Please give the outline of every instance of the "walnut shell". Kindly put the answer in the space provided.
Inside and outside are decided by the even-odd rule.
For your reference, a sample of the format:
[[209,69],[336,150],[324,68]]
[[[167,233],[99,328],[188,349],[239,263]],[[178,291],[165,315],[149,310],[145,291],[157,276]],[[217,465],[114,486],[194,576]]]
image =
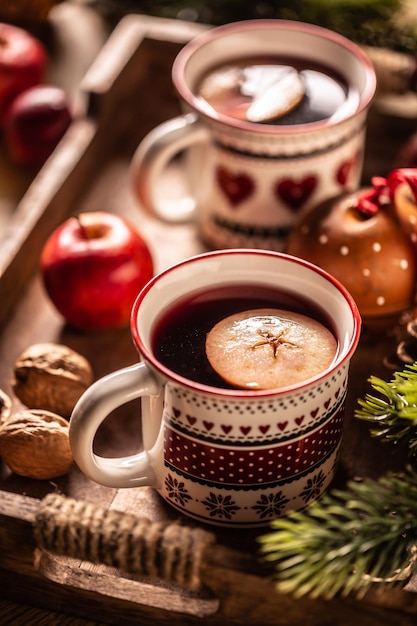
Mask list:
[[93,375],[91,366],[85,358],[67,346],[51,343],[33,344],[18,357],[15,365],[12,386],[15,394],[20,401],[29,408],[37,408],[44,409],[65,417],[69,417],[77,401],[82,394],[93,381]]
[[24,410],[13,415],[0,425],[0,454],[10,469],[18,475],[35,479],[51,479],[68,473],[73,463],[73,459],[69,441],[69,425],[66,419],[49,411],[39,410]]
[[0,426],[8,419],[11,413],[12,402],[10,397],[2,390],[0,388]]

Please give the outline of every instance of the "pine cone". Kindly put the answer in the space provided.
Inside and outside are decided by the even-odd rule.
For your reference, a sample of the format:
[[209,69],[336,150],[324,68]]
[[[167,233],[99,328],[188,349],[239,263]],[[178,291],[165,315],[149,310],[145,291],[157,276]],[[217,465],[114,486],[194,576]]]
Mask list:
[[403,336],[398,342],[396,349],[393,354],[387,356],[384,360],[384,365],[391,370],[396,371],[403,369],[406,364],[411,365],[417,361],[417,318],[413,318],[406,324]]

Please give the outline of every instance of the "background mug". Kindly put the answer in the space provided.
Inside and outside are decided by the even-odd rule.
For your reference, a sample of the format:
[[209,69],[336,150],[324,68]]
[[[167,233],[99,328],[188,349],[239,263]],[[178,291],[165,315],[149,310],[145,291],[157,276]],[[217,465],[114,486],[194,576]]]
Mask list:
[[[330,275],[306,261],[277,252],[242,249],[210,252],[185,260],[154,277],[140,293],[133,308],[131,323],[133,339],[140,356],[140,362],[98,380],[82,396],[74,409],[70,422],[70,439],[75,460],[81,470],[94,481],[113,487],[129,487],[152,486],[177,510],[200,521],[224,526],[245,527],[263,526],[289,510],[302,508],[325,492],[334,476],[342,434],[344,408],[350,360],[359,340],[360,319],[356,305],[347,290]],[[216,297],[234,290],[253,294],[258,290],[272,292],[278,303],[290,299],[307,314],[324,316],[337,340],[337,352],[330,366],[322,373],[291,387],[268,390],[248,390],[217,387],[198,381],[186,377],[163,364],[155,349],[155,336],[177,309],[197,295]],[[142,397],[142,448],[137,454],[121,458],[107,458],[97,455],[93,448],[94,438],[102,422],[112,410],[137,397]],[[187,364],[191,357],[188,351],[177,356]]]
[[[366,118],[376,87],[376,76],[371,62],[358,46],[341,36],[318,26],[283,20],[247,20],[218,27],[199,35],[181,50],[173,64],[172,79],[185,113],[155,128],[144,138],[134,154],[131,165],[131,181],[134,194],[143,208],[164,220],[179,221],[194,217],[203,240],[212,248],[248,247],[283,250],[288,233],[299,215],[326,198],[358,188],[362,171]],[[330,117],[318,121],[278,125],[238,120],[217,111],[198,95],[198,87],[202,77],[218,65],[239,60],[260,58],[277,59],[323,69],[323,73],[340,78],[347,90],[342,104]],[[185,150],[186,155],[186,178],[191,195],[175,200],[162,199],[158,192],[164,170],[173,159]],[[328,98],[328,92],[325,86],[321,91]]]

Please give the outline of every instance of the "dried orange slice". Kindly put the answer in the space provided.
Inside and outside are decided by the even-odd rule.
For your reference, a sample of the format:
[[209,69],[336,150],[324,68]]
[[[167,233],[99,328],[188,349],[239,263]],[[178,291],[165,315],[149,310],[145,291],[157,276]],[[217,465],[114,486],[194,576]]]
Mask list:
[[297,313],[279,309],[256,309],[237,313],[223,319],[212,328],[206,337],[206,355],[212,367],[226,382],[235,387],[245,389],[274,389],[296,384],[311,378],[327,369],[333,361],[337,351],[337,341],[329,329],[314,319]]

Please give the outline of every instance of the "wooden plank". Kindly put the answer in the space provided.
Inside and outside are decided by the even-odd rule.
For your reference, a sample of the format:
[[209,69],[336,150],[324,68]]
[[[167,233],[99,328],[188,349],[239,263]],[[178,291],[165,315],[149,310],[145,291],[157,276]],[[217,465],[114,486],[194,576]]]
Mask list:
[[6,153],[4,145],[0,145],[0,180],[2,192],[0,199],[0,324],[6,319],[24,286],[36,268],[41,246],[47,235],[67,214],[89,175],[82,164],[84,154],[95,132],[95,126],[92,120],[85,119],[85,93],[80,92],[80,81],[103,44],[108,34],[105,25],[97,20],[96,13],[89,8],[63,2],[52,11],[47,23],[55,43],[45,42],[49,56],[49,62],[46,80],[63,88],[69,96],[74,115],[74,122],[58,147],[41,170],[14,166]]
[[[309,614],[309,624],[316,625],[322,624],[324,609],[327,619],[335,620],[342,626],[361,616],[361,622],[364,626],[378,624],[391,624],[393,601],[402,612],[396,614],[397,623],[406,626],[414,620],[417,598],[412,594],[394,592],[389,603],[383,600],[376,602],[371,596],[366,602],[356,602],[352,600],[316,601],[305,599],[301,601],[277,593],[271,580],[263,579],[240,570],[226,552],[216,557],[217,565],[208,564],[204,573],[205,586],[199,593],[191,593],[172,586],[152,583],[116,572],[110,568],[91,569],[69,559],[58,558],[48,553],[35,552],[37,556],[35,573],[31,573],[35,544],[33,540],[33,522],[39,507],[38,501],[14,494],[3,494],[0,510],[1,529],[18,517],[17,526],[11,525],[7,534],[8,544],[0,545],[0,581],[4,565],[23,580],[27,577],[33,578],[36,584],[45,585],[48,592],[56,596],[55,600],[66,595],[68,591],[92,594],[95,603],[99,599],[107,607],[118,607],[120,602],[137,606],[137,613],[141,618],[143,624],[151,623],[148,618],[157,619],[162,626],[177,618],[185,625],[197,623],[204,618],[204,624],[218,624],[220,619],[232,624],[259,623],[268,626],[283,625],[290,626],[298,624],[301,617]],[[14,554],[14,546],[9,542],[13,534],[17,541],[23,541],[27,554],[27,562],[19,561],[18,571],[8,563],[7,554]],[[255,621],[243,622],[248,616]]]

